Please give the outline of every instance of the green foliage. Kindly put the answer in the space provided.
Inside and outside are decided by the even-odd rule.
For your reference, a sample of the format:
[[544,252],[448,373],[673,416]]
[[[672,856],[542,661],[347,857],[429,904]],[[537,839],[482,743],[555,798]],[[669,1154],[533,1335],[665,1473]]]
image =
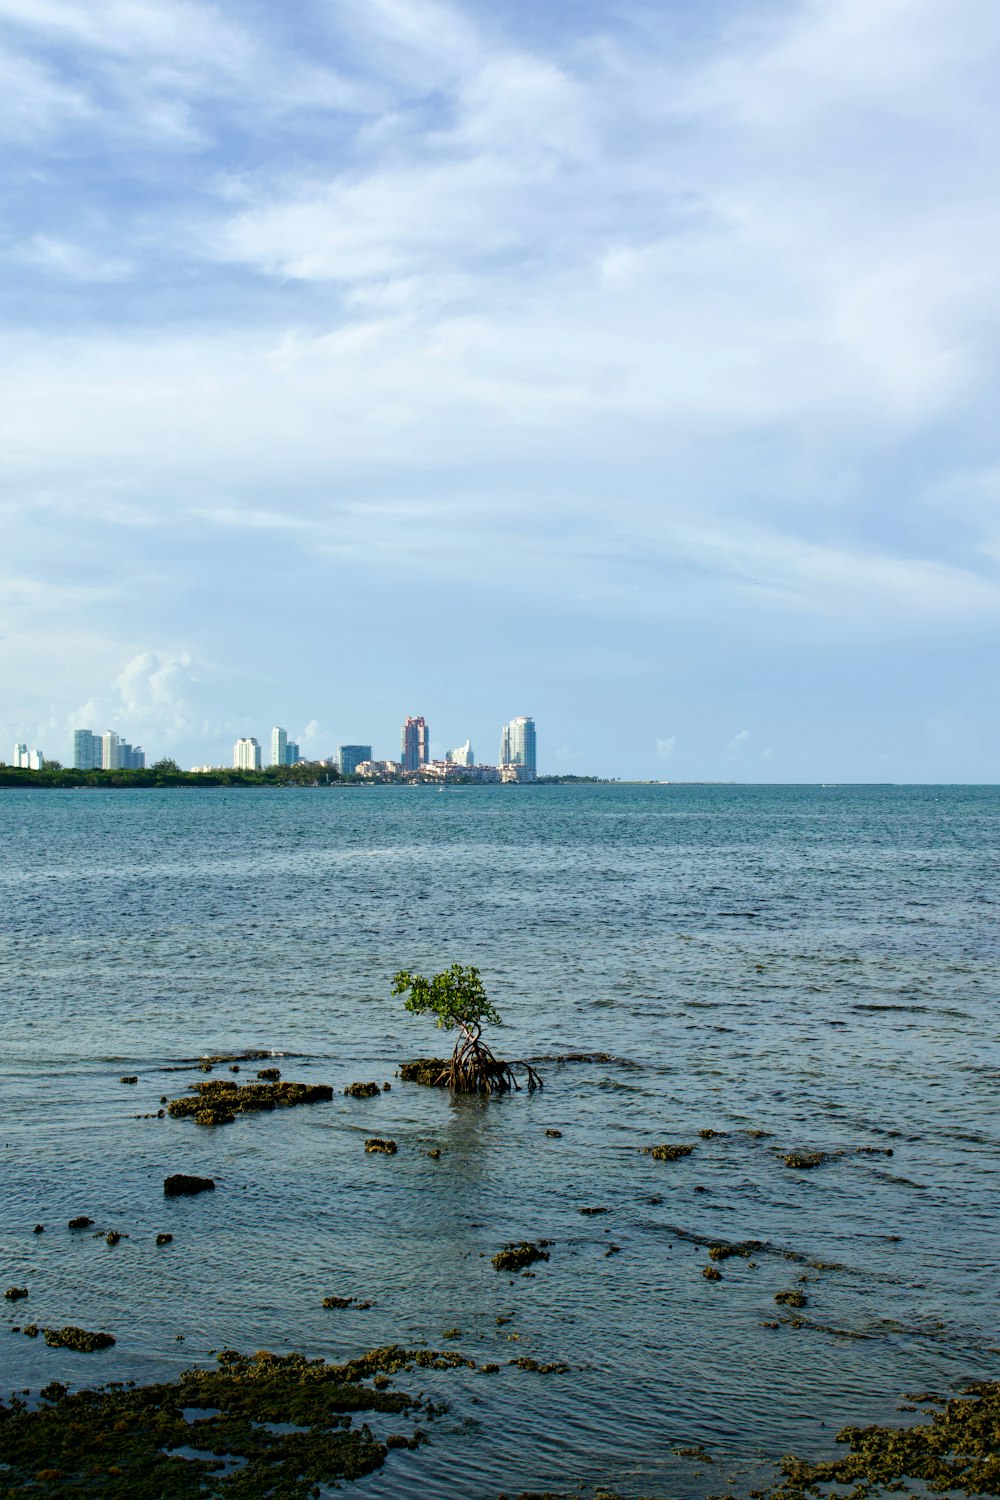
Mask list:
[[153,772],[162,773],[168,772],[177,773],[181,771],[181,768],[173,758],[168,757],[164,757],[152,763],[150,768]]
[[487,998],[477,967],[453,964],[450,968],[435,975],[431,979],[405,970],[394,975],[392,993],[399,994],[410,992],[404,1007],[412,1013],[435,1015],[438,1028],[446,1029],[457,1026],[465,1030],[481,1027],[484,1022],[496,1025],[502,1024],[500,1015]]

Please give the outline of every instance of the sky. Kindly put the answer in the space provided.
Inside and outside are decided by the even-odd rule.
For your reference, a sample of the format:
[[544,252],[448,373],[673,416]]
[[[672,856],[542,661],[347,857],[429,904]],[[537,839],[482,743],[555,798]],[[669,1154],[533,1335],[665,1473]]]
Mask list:
[[86,0],[0,0],[0,758],[20,739],[68,763],[73,728],[110,729],[182,764],[230,763],[234,738],[283,726],[311,757],[357,742],[396,757],[402,718],[424,714],[435,756],[470,737],[478,759],[496,762],[501,724],[519,713],[536,718],[540,771],[686,781],[998,781],[1000,225],[1000,7],[990,0],[674,0],[541,6],[522,0]]

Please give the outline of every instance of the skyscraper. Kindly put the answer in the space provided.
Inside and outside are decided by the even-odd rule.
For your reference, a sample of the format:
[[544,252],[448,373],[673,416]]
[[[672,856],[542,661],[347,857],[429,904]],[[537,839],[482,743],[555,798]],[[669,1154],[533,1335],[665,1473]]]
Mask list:
[[102,739],[86,729],[74,730],[73,743],[73,767],[82,770],[100,769],[102,765]]
[[269,766],[284,766],[288,763],[287,758],[287,735],[284,728],[274,726],[271,731],[270,754]]
[[530,780],[536,776],[536,733],[533,719],[525,716],[519,716],[510,721],[502,730],[499,761],[500,767],[515,767],[522,774],[521,779]]
[[105,770],[121,769],[121,757],[119,736],[114,732],[108,730],[102,737],[102,752],[101,767]]
[[417,771],[429,761],[429,736],[424,717],[407,717],[402,730],[402,763],[404,772]]
[[261,769],[261,748],[256,738],[251,736],[241,738],[235,742],[233,754],[233,765],[236,770],[252,771]]
[[370,762],[372,758],[372,745],[340,745],[337,752],[337,769],[342,776],[354,774],[358,765],[362,762]]

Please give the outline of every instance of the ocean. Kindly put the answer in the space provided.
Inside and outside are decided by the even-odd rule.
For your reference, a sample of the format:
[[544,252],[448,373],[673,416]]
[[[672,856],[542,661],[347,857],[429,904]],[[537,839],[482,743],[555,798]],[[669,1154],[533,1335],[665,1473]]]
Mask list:
[[[0,792],[0,979],[2,983],[0,1274],[30,1298],[3,1305],[6,1323],[110,1330],[115,1347],[86,1356],[2,1332],[0,1391],[167,1377],[223,1348],[293,1350],[337,1360],[392,1342],[454,1350],[502,1366],[497,1374],[421,1371],[421,1388],[450,1402],[425,1447],[391,1453],[385,1467],[349,1488],[364,1496],[493,1497],[500,1491],[610,1486],[627,1495],[703,1496],[760,1482],[780,1454],[831,1455],[841,1424],[893,1420],[906,1392],[953,1392],[968,1378],[997,1379],[1000,917],[1000,789],[989,787],[581,786]],[[476,964],[505,1024],[487,1037],[502,1056],[535,1059],[545,1087],[487,1101],[450,1096],[394,1077],[400,1061],[449,1050],[445,1036],[390,994],[396,969],[432,972],[456,962]],[[238,1082],[270,1063],[287,1079],[334,1085],[334,1100],[204,1128],[156,1112],[198,1080],[200,1056],[246,1053]],[[490,1257],[509,1241],[551,1241],[532,1277],[498,1273]],[[214,1194],[165,1200],[161,1184],[172,1171],[213,1176]],[[760,1249],[715,1262],[722,1279],[706,1280],[707,1246],[749,1240]],[[345,1098],[343,1087],[370,1079],[393,1086],[372,1099]],[[689,1155],[663,1162],[643,1152],[657,1143],[692,1145]],[[395,1157],[364,1153],[371,1135],[395,1139]],[[359,1297],[371,1308],[322,1309],[327,1295]],[[522,1356],[569,1369],[542,1374],[509,1363]],[[785,1165],[797,1151],[824,1156],[808,1170]],[[790,1289],[807,1298],[800,1310],[773,1300]],[[93,1234],[66,1228],[76,1214],[94,1219]]]

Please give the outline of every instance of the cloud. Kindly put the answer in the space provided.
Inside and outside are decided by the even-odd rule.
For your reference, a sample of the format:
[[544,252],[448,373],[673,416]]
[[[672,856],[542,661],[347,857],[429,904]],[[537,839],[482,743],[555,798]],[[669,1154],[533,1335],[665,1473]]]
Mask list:
[[744,729],[740,731],[731,739],[726,743],[725,750],[728,755],[737,755],[744,749],[751,737],[750,731]]
[[671,758],[676,747],[677,741],[675,735],[667,738],[657,738],[656,743],[656,757],[661,760],[667,760]]

